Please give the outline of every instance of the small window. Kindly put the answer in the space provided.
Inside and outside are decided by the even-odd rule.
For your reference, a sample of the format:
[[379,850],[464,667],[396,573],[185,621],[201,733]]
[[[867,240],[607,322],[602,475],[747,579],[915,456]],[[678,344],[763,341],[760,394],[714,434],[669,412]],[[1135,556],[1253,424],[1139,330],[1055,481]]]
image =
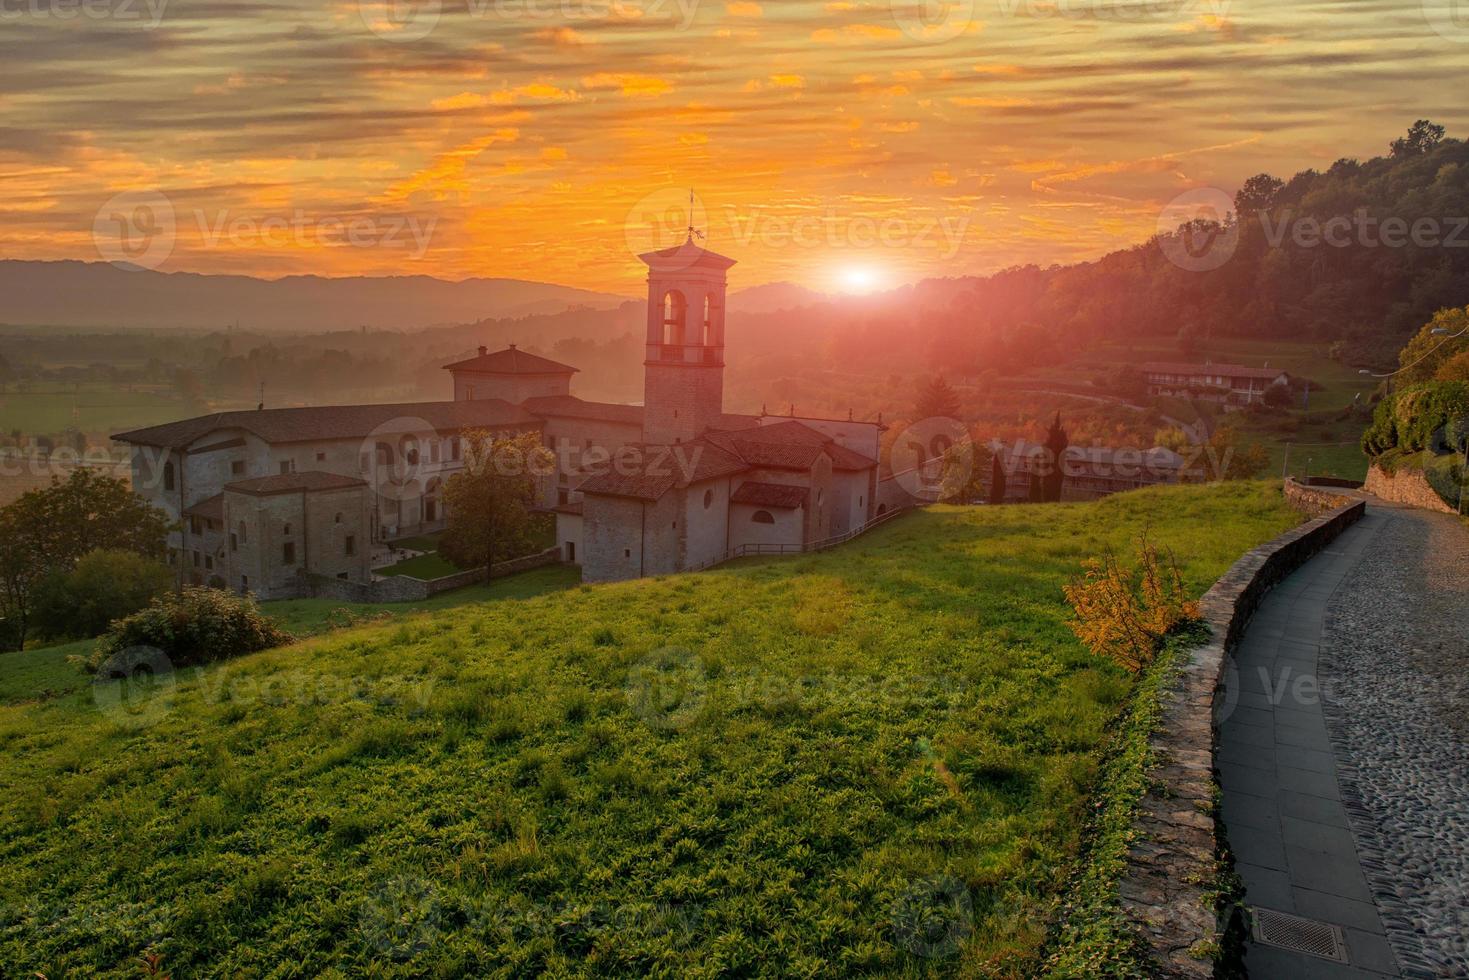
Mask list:
[[247,528],[246,524],[243,520],[238,523],[238,535],[240,542],[244,543],[248,541]]
[[703,506],[707,511],[712,505],[714,495],[712,489],[706,489],[703,499]]
[[450,445],[451,461],[460,461],[461,446],[459,437],[456,436],[451,439]]
[[859,495],[859,508],[865,506],[865,498]]
[[324,462],[326,460],[326,456],[325,452],[316,452],[315,457],[316,461],[320,462]]
[[235,476],[242,476],[245,472],[245,462],[242,460],[235,460],[231,462],[231,474]]
[[292,527],[290,523],[285,523],[283,526],[283,534],[289,536],[292,532]]
[[565,507],[569,502],[569,492],[565,487],[558,489],[558,504]]
[[214,566],[213,559],[211,555],[206,554],[204,558],[204,567],[208,570],[212,570]]
[[175,470],[173,462],[170,461],[165,464],[163,472],[164,486],[165,490],[171,491],[175,489]]
[[293,565],[295,562],[295,554],[294,543],[288,542],[283,545],[282,557],[284,565]]
[[248,591],[249,587],[249,581],[248,576],[242,574],[241,579],[241,591]]
[[238,536],[234,533],[230,533],[229,539],[230,551],[234,552],[238,550]]
[[630,549],[624,549],[624,558],[630,558],[631,554]]
[[765,524],[775,524],[774,517],[767,511],[761,510],[754,513],[751,518],[752,523]]
[[345,555],[351,557],[355,555],[355,536],[349,535],[345,537],[344,546]]
[[334,516],[334,524],[341,524],[343,520],[343,516],[341,512],[337,512]]
[[348,572],[339,572],[336,577],[341,580],[347,580],[349,576]]
[[201,554],[196,550],[191,550],[192,560],[193,567],[200,567],[201,563]]
[[672,522],[672,529],[677,529],[678,525],[677,521],[676,520]]
[[279,462],[279,473],[282,475],[286,475],[293,472],[293,463],[289,460],[283,460]]

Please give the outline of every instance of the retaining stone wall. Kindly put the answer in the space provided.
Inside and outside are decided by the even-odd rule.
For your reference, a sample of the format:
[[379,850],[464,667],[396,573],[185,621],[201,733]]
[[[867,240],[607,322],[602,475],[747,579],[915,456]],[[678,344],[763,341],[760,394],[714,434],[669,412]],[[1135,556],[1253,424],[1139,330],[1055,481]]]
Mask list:
[[1402,469],[1392,474],[1373,464],[1369,469],[1364,489],[1384,500],[1408,505],[1444,513],[1455,513],[1455,509],[1444,501],[1432,487],[1423,473],[1415,469]]
[[[484,568],[466,570],[432,580],[422,580],[404,576],[392,576],[367,583],[354,582],[314,575],[304,577],[303,595],[359,603],[384,603],[422,601],[441,593],[484,581],[486,577]],[[560,562],[562,555],[559,544],[542,552],[495,564],[492,571],[495,578]]]
[[[1213,952],[1217,950],[1223,934],[1211,896],[1218,882],[1213,763],[1216,705],[1223,705],[1222,689],[1228,657],[1267,591],[1320,551],[1365,513],[1366,503],[1335,496],[1338,506],[1242,556],[1200,600],[1200,611],[1212,630],[1211,642],[1190,652],[1180,671],[1163,692],[1160,727],[1150,741],[1159,763],[1134,825],[1135,839],[1120,886],[1123,908],[1153,952],[1152,977],[1207,979],[1214,976]],[[1320,490],[1298,486],[1294,492],[1301,500],[1315,499]]]

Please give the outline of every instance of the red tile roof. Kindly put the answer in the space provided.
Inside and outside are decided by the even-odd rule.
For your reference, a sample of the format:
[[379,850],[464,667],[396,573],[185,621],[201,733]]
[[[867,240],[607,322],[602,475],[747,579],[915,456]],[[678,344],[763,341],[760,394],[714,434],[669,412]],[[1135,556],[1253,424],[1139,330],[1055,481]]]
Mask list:
[[223,521],[223,493],[217,493],[186,508],[184,512],[185,516],[195,516],[218,521]]
[[513,346],[491,353],[481,353],[471,358],[445,365],[445,370],[501,374],[568,374],[577,373],[579,369],[553,360],[523,351]]
[[793,509],[803,505],[808,494],[805,487],[747,481],[740,486],[730,498],[732,503],[746,504],[787,509]]
[[629,468],[627,456],[620,465],[616,453],[604,472],[590,478],[578,487],[584,493],[657,500],[671,489],[763,467],[807,471],[825,451],[839,469],[859,471],[875,467],[877,462],[838,445],[823,434],[795,421],[725,432],[712,432],[700,439],[672,447],[641,447],[637,465]]
[[577,488],[583,493],[651,500],[658,500],[671,489],[742,472],[749,467],[742,459],[705,439],[674,446],[631,446],[613,454],[611,460],[602,466],[602,471],[588,478]]
[[394,420],[402,420],[415,427],[421,422],[438,433],[456,433],[467,428],[539,428],[541,419],[508,402],[492,398],[487,400],[314,407],[223,412],[131,431],[113,436],[116,441],[181,449],[215,430],[242,429],[271,444],[365,437]]
[[644,406],[638,405],[586,401],[571,395],[553,395],[527,398],[522,404],[525,409],[539,416],[593,420],[642,425],[644,414]]
[[225,490],[260,496],[303,491],[310,492],[345,489],[368,486],[362,479],[319,471],[306,471],[256,478],[226,484]]

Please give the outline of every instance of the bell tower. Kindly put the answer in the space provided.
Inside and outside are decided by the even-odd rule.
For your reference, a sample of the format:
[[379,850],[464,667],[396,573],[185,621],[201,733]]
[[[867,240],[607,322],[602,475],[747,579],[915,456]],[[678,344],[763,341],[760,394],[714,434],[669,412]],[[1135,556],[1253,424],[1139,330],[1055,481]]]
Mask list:
[[643,254],[639,258],[649,267],[643,441],[651,445],[671,445],[696,439],[722,419],[726,274],[736,261],[706,250],[694,242],[692,228],[687,240],[679,246]]

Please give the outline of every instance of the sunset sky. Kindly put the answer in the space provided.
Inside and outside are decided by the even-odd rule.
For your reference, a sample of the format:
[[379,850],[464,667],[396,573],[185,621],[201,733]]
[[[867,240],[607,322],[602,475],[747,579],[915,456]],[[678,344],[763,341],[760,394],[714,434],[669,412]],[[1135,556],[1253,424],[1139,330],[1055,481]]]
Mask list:
[[1462,88],[1469,59],[1469,17],[1409,0],[1320,3],[984,0],[926,8],[856,0],[825,3],[692,0],[432,0],[414,5],[336,0],[0,0],[0,258],[100,258],[96,234],[144,201],[172,210],[171,247],[155,256],[162,271],[509,276],[636,294],[639,250],[674,241],[690,186],[709,246],[739,259],[738,286],[788,279],[817,288],[869,288],[934,275],[978,273],[1021,262],[1071,262],[1146,239],[1164,203],[1186,189],[1213,184],[1231,194],[1246,175],[1326,166],[1339,156],[1376,156],[1417,117],[1429,116],[1462,138],[1469,116]]

